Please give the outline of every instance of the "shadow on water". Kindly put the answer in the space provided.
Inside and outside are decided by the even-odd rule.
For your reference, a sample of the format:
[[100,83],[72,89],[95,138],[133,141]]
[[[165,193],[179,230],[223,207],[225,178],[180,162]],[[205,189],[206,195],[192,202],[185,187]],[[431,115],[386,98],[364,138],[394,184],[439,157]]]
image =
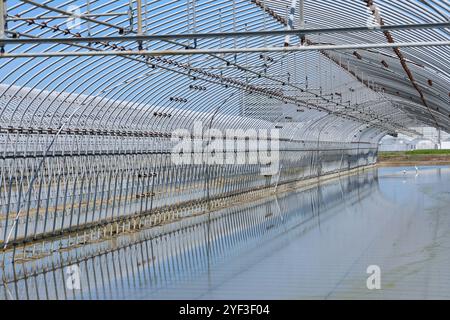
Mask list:
[[[409,167],[406,174],[400,168],[368,171],[321,184],[311,189],[283,194],[275,194],[269,198],[189,218],[173,223],[116,236],[105,241],[94,242],[68,249],[53,248],[50,252],[4,266],[1,274],[0,299],[230,299],[361,298],[395,297],[395,289],[407,275],[395,271],[411,264],[416,257],[402,258],[405,251],[397,252],[402,246],[398,239],[411,217],[410,207],[419,211],[429,209],[433,200],[416,199],[409,206],[402,206],[405,194],[421,193],[427,185],[449,178],[448,168],[428,175],[424,170],[418,178]],[[371,264],[377,264],[388,273],[386,277],[386,291],[369,292],[366,287],[366,267]],[[400,257],[396,263],[391,264],[393,257]],[[424,215],[416,211],[413,215]]]

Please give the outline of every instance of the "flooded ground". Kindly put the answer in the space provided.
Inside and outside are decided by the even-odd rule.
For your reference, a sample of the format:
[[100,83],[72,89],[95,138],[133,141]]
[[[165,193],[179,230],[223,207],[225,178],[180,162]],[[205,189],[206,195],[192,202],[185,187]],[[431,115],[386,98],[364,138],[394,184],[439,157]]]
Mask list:
[[[103,243],[94,243],[66,252],[58,252],[42,259],[14,265],[13,269],[3,271],[3,283],[0,289],[0,299],[385,299],[450,299],[450,167],[397,167],[370,170],[360,174],[330,181],[308,190],[273,196],[263,200],[199,216],[132,234],[124,235]],[[368,290],[367,284],[369,266],[379,267],[381,289]]]

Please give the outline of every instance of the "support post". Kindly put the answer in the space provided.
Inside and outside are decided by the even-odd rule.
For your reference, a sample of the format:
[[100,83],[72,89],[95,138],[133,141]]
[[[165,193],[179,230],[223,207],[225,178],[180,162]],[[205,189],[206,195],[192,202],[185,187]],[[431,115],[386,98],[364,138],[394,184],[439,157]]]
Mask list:
[[300,4],[299,2],[300,8],[299,7],[300,21],[299,26],[302,31],[305,27],[305,23],[304,6],[304,0],[300,0]]
[[[142,0],[137,0],[137,35],[139,36],[143,35],[142,29],[143,31],[142,12]],[[138,50],[143,50],[143,48],[142,41],[138,41]]]
[[[305,28],[305,17],[304,4],[304,0],[300,0],[299,6],[300,6],[299,10],[300,18],[299,26],[300,30],[304,30]],[[304,45],[305,41],[306,43],[306,38],[305,34],[302,34],[301,37],[301,45]]]
[[[299,30],[304,30],[305,26],[304,4],[304,0],[292,0],[291,5],[289,11],[289,15],[286,30],[291,31],[289,30],[294,30],[294,26],[295,14],[297,6],[298,4],[299,20]],[[290,36],[286,34],[285,41],[284,47],[288,47],[290,44]],[[305,43],[306,39],[304,34],[302,34],[301,37],[301,42],[302,46]]]
[[[87,31],[88,37],[91,37],[91,25],[90,21],[87,21]],[[90,0],[87,0],[86,6],[87,14],[88,15],[90,15]],[[91,46],[91,43],[88,43],[88,46]]]
[[4,53],[5,52],[4,47],[4,43],[1,41],[6,38],[6,32],[5,34],[6,28],[6,14],[7,10],[6,5],[6,0],[0,0],[0,49],[1,53]]
[[439,127],[437,128],[438,132],[438,149],[442,149],[442,145],[441,138],[442,140],[441,132],[441,128]]
[[142,0],[137,0],[137,20],[138,26],[137,33],[138,35],[142,35],[142,24],[143,26],[142,19]]
[[[295,9],[296,11],[297,1],[299,0],[292,0],[288,15],[288,19],[286,27],[286,31],[287,29],[289,31],[294,29]],[[284,46],[287,47],[290,45],[290,35],[286,35],[285,37],[285,41]]]

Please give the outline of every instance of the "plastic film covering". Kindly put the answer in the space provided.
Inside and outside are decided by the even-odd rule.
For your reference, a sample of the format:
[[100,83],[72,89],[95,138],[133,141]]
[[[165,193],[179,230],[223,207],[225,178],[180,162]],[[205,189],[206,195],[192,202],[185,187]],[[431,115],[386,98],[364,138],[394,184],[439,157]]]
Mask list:
[[[128,222],[139,228],[209,211],[245,194],[271,190],[288,183],[367,166],[376,162],[379,140],[387,133],[412,132],[407,128],[421,123],[446,130],[450,129],[448,46],[364,49],[255,52],[245,49],[388,42],[384,31],[292,35],[287,45],[285,35],[241,36],[239,32],[283,31],[287,28],[292,5],[297,9],[301,1],[197,0],[131,1],[127,0],[37,1],[0,0],[4,5],[4,33],[0,58],[0,242],[6,255],[16,256],[17,247],[23,247],[22,255],[27,256],[25,248],[38,242],[62,236],[61,247],[77,246],[94,232],[107,236],[122,232]],[[307,1],[302,1],[304,22],[296,9],[292,27],[304,29],[365,26],[371,14],[366,1]],[[377,1],[385,25],[448,21],[448,8],[443,1]],[[448,28],[416,30],[395,30],[390,37],[400,42],[422,39],[448,40]],[[270,162],[212,162],[207,160],[218,156],[245,154],[245,159],[258,158],[258,152],[250,147],[263,143],[272,146],[269,154],[278,156]],[[193,163],[174,164],[173,157],[181,129],[190,133],[184,140],[202,146],[192,152]],[[232,141],[232,149],[218,151],[210,146],[218,141],[229,142],[226,130],[241,130],[242,135]],[[183,54],[183,50],[234,48],[233,54],[214,52]],[[126,37],[171,34],[186,36],[135,40]],[[228,33],[222,36],[194,38],[189,34]],[[264,174],[260,167],[275,166],[276,171]]]

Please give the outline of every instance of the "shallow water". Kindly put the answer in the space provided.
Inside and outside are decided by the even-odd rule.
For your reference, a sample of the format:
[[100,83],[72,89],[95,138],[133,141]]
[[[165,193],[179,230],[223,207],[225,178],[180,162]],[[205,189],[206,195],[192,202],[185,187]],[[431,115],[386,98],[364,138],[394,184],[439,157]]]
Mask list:
[[[113,249],[97,254],[92,254],[100,245],[81,250],[87,259],[78,261],[81,289],[68,290],[64,284],[67,277],[65,267],[52,263],[52,268],[43,273],[10,283],[0,294],[12,298],[67,299],[337,299],[420,299],[450,299],[450,167],[408,168],[382,168],[324,183],[312,189],[281,195],[187,220],[127,237],[127,241],[115,240]],[[366,284],[367,268],[372,265],[380,266],[381,274],[381,289],[369,290]]]

